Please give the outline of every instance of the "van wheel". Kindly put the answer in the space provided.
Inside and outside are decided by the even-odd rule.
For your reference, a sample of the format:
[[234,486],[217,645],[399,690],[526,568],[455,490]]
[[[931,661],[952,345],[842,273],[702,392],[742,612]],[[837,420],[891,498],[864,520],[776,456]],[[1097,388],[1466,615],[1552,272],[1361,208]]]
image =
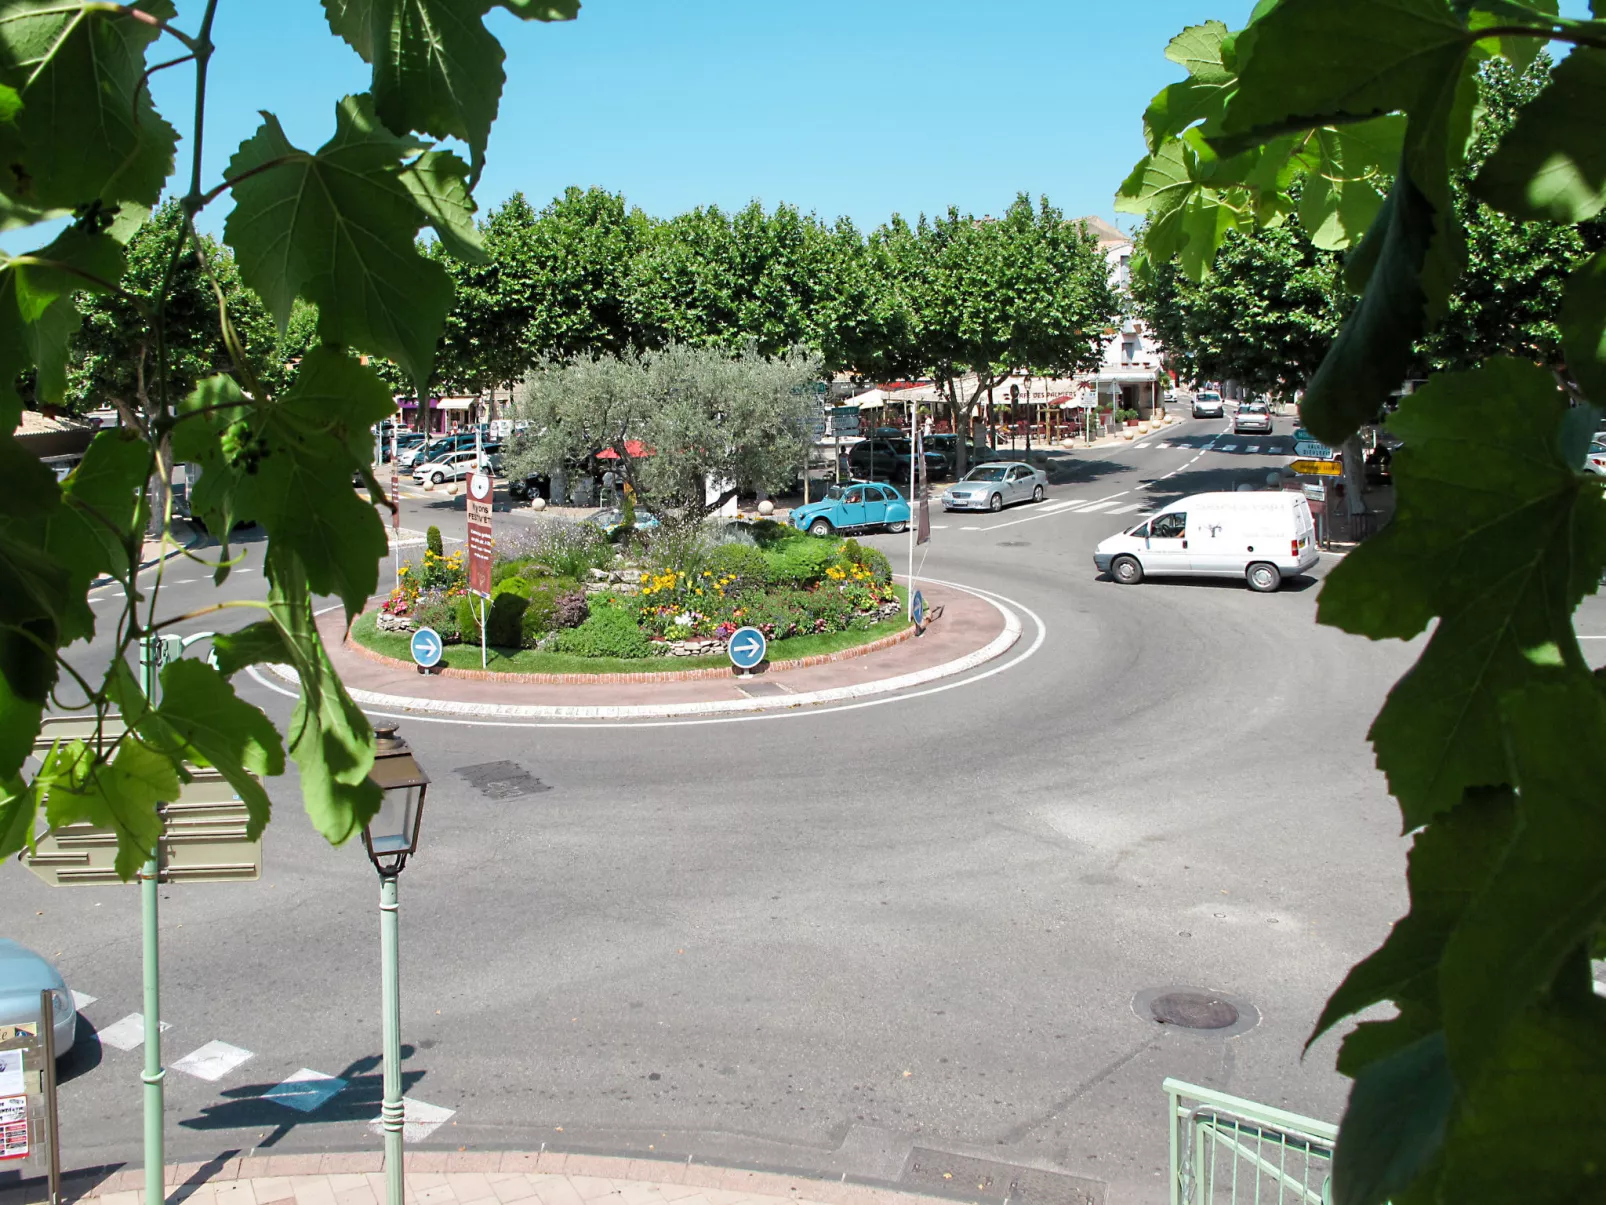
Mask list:
[[1248,585],[1253,591],[1265,593],[1276,592],[1280,587],[1282,580],[1281,572],[1276,566],[1269,563],[1260,562],[1249,565],[1246,575]]
[[1000,494],[995,493],[991,497],[989,503],[989,510],[995,513],[1001,511],[1002,507],[1002,499]]
[[830,523],[822,518],[818,518],[810,525],[809,530],[810,534],[817,537],[821,537],[830,536],[832,529]]
[[1032,499],[1033,503],[1040,503],[1044,501],[1045,496],[1045,492],[1043,487],[1039,485],[1034,488]]
[[1143,570],[1139,562],[1133,557],[1124,555],[1118,557],[1113,561],[1110,571],[1113,578],[1118,584],[1131,585],[1139,584],[1143,579]]

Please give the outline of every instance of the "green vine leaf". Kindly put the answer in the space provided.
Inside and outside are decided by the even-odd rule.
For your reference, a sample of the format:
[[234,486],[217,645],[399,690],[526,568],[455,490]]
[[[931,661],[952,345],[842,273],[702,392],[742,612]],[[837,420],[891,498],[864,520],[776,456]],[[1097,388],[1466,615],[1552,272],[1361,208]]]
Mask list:
[[43,550],[66,568],[69,576],[68,604],[61,617],[61,639],[64,644],[93,637],[96,618],[86,599],[90,584],[103,573],[123,580],[138,563],[130,561],[130,548],[138,548],[148,517],[146,487],[153,459],[149,446],[132,431],[119,429],[99,432],[90,442],[83,459],[61,485],[62,505],[48,516],[42,540]]
[[421,255],[414,241],[426,218],[402,174],[403,162],[423,149],[416,141],[393,134],[379,122],[367,95],[344,98],[337,107],[337,133],[314,155],[291,146],[276,118],[265,112],[263,126],[241,146],[227,168],[236,205],[225,221],[225,241],[235,250],[243,280],[260,295],[284,330],[298,294],[318,307],[318,332],[326,342],[354,347],[394,361],[417,381],[427,381],[452,294],[451,282],[442,267]]
[[1166,57],[1187,69],[1188,78],[1168,86],[1156,95],[1144,115],[1145,132],[1151,153],[1159,150],[1162,144],[1197,122],[1219,117],[1237,77],[1222,61],[1222,43],[1229,33],[1225,23],[1213,20],[1186,28],[1167,45]]
[[275,776],[285,772],[285,755],[280,735],[264,712],[240,699],[225,677],[202,661],[184,658],[165,667],[161,675],[162,689],[160,707],[153,715],[154,721],[175,733],[183,742],[189,759],[215,768],[222,773],[249,809],[247,839],[256,840],[269,819],[271,803],[258,775]]
[[1473,185],[1474,193],[1491,205],[1519,219],[1573,223],[1589,219],[1606,207],[1606,141],[1601,138],[1599,114],[1606,111],[1606,51],[1578,46],[1553,67],[1549,84],[1520,112],[1516,123],[1480,171]]
[[177,799],[181,784],[177,768],[170,758],[146,746],[131,734],[120,738],[108,761],[97,764],[92,751],[83,740],[57,747],[47,756],[40,777],[48,784],[46,796],[47,821],[52,828],[84,819],[115,832],[119,848],[113,865],[120,879],[129,881],[156,849],[163,827],[156,805]]
[[1558,320],[1567,368],[1584,393],[1599,406],[1606,405],[1606,251],[1601,251],[1588,258],[1569,274]]
[[1606,1200],[1606,1165],[1601,1138],[1606,1132],[1606,1000],[1586,995],[1581,1000],[1553,1003],[1520,1021],[1491,1054],[1485,1072],[1468,1093],[1446,1140],[1439,1200],[1475,1205],[1501,1205],[1518,1200],[1527,1205],[1569,1205]]
[[[339,595],[353,617],[378,586],[378,565],[389,549],[383,523],[374,507],[352,490],[352,475],[370,461],[371,426],[396,410],[390,393],[375,373],[334,348],[319,346],[303,357],[294,385],[279,402],[249,406],[230,378],[212,378],[185,400],[174,434],[175,456],[202,465],[192,504],[220,524],[239,518],[262,522],[275,546],[289,550],[297,557],[314,592]],[[225,406],[206,414],[206,406]]]
[[[371,91],[378,117],[395,133],[426,132],[438,138],[459,137],[469,146],[476,180],[483,166],[485,149],[505,82],[503,48],[482,24],[491,0],[323,0],[330,27],[373,66]],[[507,0],[505,7],[519,17],[548,21],[573,19],[579,4]]]
[[1515,824],[1514,802],[1510,790],[1471,791],[1455,809],[1418,832],[1408,859],[1407,878],[1411,901],[1410,913],[1395,924],[1383,945],[1353,968],[1325,1005],[1305,1048],[1342,1019],[1386,1000],[1404,1006],[1417,1005],[1432,1015],[1438,1015],[1438,973],[1446,944],[1472,901],[1483,888],[1508,843]]
[[[0,782],[12,779],[32,752],[33,741],[40,728],[43,712],[42,705],[19,698],[10,688],[4,678],[0,678]],[[9,855],[4,844],[5,820],[0,819],[0,860]]]
[[[0,779],[0,860],[7,860],[24,849],[33,845],[40,799],[40,794],[33,783],[26,783],[14,772]],[[8,717],[4,704],[0,702],[0,721]],[[0,696],[4,695],[4,686],[0,683]]]
[[[144,84],[146,48],[160,35],[155,27],[96,0],[12,0],[0,17],[0,80],[21,102],[0,125],[0,191],[31,207],[71,210],[98,200],[107,203],[129,200],[153,206],[173,168],[177,132],[156,113]],[[163,20],[176,15],[170,0],[140,0],[131,7]]]
[[446,249],[458,259],[471,264],[489,263],[480,233],[474,222],[475,205],[467,185],[468,167],[452,152],[430,151],[420,156],[402,172],[401,177]]
[[1450,1058],[1463,1082],[1473,1082],[1524,1009],[1554,980],[1568,955],[1589,940],[1606,913],[1606,810],[1601,809],[1599,783],[1591,771],[1597,758],[1606,758],[1606,702],[1589,676],[1575,672],[1565,681],[1536,682],[1502,699],[1505,739],[1518,792],[1520,824],[1494,875],[1469,908],[1446,947],[1440,973],[1442,1010]]
[[1510,781],[1497,700],[1542,674],[1529,652],[1571,641],[1570,612],[1606,570],[1606,504],[1596,483],[1584,477],[1562,452],[1562,433],[1570,409],[1548,373],[1535,365],[1501,358],[1470,372],[1442,375],[1404,402],[1388,424],[1406,443],[1392,462],[1398,504],[1395,521],[1361,546],[1330,575],[1319,600],[1318,621],[1376,639],[1414,637],[1436,616],[1440,620],[1418,664],[1395,686],[1370,732],[1378,759],[1410,831],[1455,805],[1466,788]]
[[1440,1152],[1456,1096],[1456,1085],[1446,1058],[1443,1034],[1432,1034],[1364,1068],[1355,1081],[1333,1155],[1332,1188],[1334,1205],[1381,1205],[1411,1186]]

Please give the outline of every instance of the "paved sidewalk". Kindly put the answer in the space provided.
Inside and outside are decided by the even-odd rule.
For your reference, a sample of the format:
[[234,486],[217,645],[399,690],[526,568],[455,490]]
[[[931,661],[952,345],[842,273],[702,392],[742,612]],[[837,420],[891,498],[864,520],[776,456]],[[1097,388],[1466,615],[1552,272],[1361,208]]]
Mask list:
[[[783,1202],[824,1205],[921,1205],[939,1200],[875,1186],[677,1162],[552,1153],[482,1152],[415,1152],[405,1156],[407,1199],[415,1205],[678,1205],[779,1205]],[[173,1205],[382,1205],[387,1193],[381,1152],[253,1157],[222,1156],[209,1162],[168,1165],[166,1201]],[[110,1205],[145,1205],[143,1170],[133,1167],[64,1174],[62,1200]],[[48,1199],[45,1181],[35,1180],[16,1188],[0,1189],[0,1205],[35,1205]]]

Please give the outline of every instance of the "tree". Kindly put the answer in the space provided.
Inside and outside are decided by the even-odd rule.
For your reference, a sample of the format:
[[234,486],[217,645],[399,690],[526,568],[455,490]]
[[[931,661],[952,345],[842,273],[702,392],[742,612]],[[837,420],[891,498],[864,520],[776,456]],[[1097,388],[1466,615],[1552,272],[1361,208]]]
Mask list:
[[[412,382],[427,382],[452,294],[451,277],[415,245],[425,224],[457,255],[477,258],[471,194],[500,99],[502,48],[481,23],[489,4],[441,0],[451,20],[427,23],[395,5],[326,5],[331,28],[373,66],[369,90],[334,104],[329,141],[313,152],[294,146],[271,113],[235,151],[219,182],[202,179],[208,74],[242,48],[213,42],[214,0],[187,29],[166,2],[7,4],[0,25],[0,221],[13,232],[52,221],[60,232],[28,254],[0,256],[0,453],[9,471],[0,500],[0,859],[34,843],[42,813],[51,827],[87,820],[116,832],[116,872],[127,881],[157,852],[161,802],[176,799],[194,764],[214,766],[246,805],[250,840],[267,825],[270,800],[259,779],[297,763],[305,811],[329,842],[345,842],[378,811],[372,728],[335,675],[313,619],[313,594],[337,595],[349,620],[375,590],[387,538],[374,504],[389,504],[369,467],[370,427],[394,411],[389,388],[357,354],[394,361]],[[266,533],[266,600],[230,599],[177,615],[162,590],[162,573],[140,577],[142,539],[152,522],[166,552],[174,546],[167,486],[175,459],[201,466],[191,505],[225,538],[237,519],[257,519]],[[63,404],[80,305],[104,302],[76,363],[87,388],[135,389],[122,428],[96,433],[80,465],[61,482],[17,442],[25,379],[37,404]],[[153,107],[149,73],[184,66],[195,72],[185,177],[172,182],[178,202],[137,233],[174,173],[178,133]],[[171,626],[243,606],[256,609],[259,621],[214,637],[212,661],[181,657],[140,681],[129,666],[152,663]],[[267,659],[296,667],[300,697],[285,733],[233,689],[232,674]],[[104,574],[121,588],[112,644],[98,680],[67,649],[97,632],[88,588]],[[21,776],[48,707],[94,719],[97,739],[57,741],[30,780]],[[316,333],[287,386],[269,332],[285,336],[295,323]],[[523,19],[572,19],[576,0],[504,0],[503,7]],[[195,231],[195,215],[227,195],[226,254]],[[460,139],[474,167],[434,143],[432,137]],[[220,586],[232,567],[226,546],[212,567]],[[351,490],[355,472],[365,475],[370,501]],[[207,278],[219,283],[208,309]]]
[[686,516],[700,518],[745,490],[779,490],[796,478],[810,436],[815,408],[813,386],[823,371],[819,357],[801,348],[766,358],[752,341],[737,352],[678,344],[646,352],[633,351],[549,365],[526,380],[517,394],[516,407],[535,432],[512,453],[512,472],[549,472],[586,459],[600,449],[612,449],[627,481],[641,497]]
[[[1606,21],[1562,18],[1543,0],[1425,0],[1369,5],[1283,0],[1257,5],[1248,27],[1232,34],[1217,21],[1183,31],[1167,51],[1189,74],[1158,95],[1146,115],[1150,151],[1122,188],[1124,202],[1149,214],[1148,270],[1173,259],[1195,281],[1209,275],[1229,231],[1276,224],[1296,208],[1319,246],[1348,252],[1344,281],[1359,295],[1309,384],[1300,417],[1316,437],[1338,444],[1375,416],[1424,353],[1443,366],[1387,420],[1404,444],[1392,460],[1397,516],[1325,578],[1317,620],[1372,640],[1423,638],[1420,659],[1394,687],[1368,734],[1413,845],[1406,875],[1411,910],[1337,988],[1315,1023],[1311,1040],[1379,1003],[1394,1015],[1356,1024],[1340,1045],[1338,1069],[1355,1080],[1333,1155],[1334,1205],[1411,1201],[1555,1203],[1601,1199],[1601,1135],[1606,1129],[1606,1002],[1594,993],[1590,957],[1606,949],[1605,835],[1596,776],[1606,753],[1606,686],[1582,653],[1572,615],[1606,572],[1606,492],[1582,464],[1606,397],[1606,257],[1592,228],[1605,208]],[[1516,116],[1473,122],[1480,85],[1485,96],[1509,89]],[[1572,48],[1552,65],[1538,56],[1556,41]]]

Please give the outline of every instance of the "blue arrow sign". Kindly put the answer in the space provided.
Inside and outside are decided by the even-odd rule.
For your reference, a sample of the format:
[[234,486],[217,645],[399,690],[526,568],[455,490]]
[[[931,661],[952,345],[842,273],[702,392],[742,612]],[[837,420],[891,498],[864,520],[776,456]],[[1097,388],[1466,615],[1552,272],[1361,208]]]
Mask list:
[[925,617],[925,601],[923,597],[923,593],[917,590],[911,602],[910,617],[914,624],[918,627],[922,625]]
[[432,628],[420,628],[413,633],[410,642],[410,650],[416,664],[426,669],[436,666],[442,658],[444,647],[442,639]]
[[764,660],[767,650],[767,642],[763,633],[756,628],[748,626],[739,629],[731,635],[727,649],[730,660],[736,668],[745,670],[754,668]]

